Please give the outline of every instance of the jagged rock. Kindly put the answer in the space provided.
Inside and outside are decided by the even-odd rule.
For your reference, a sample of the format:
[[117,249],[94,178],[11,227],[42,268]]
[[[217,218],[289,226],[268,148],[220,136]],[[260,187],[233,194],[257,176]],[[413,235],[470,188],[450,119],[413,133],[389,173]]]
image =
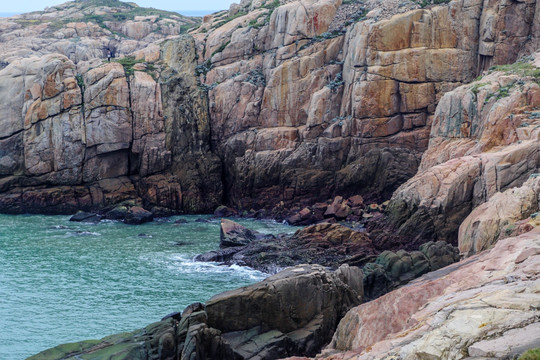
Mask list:
[[[225,343],[229,345],[236,356],[241,359],[253,358],[270,359],[299,354],[314,354],[328,341],[336,322],[348,308],[362,299],[361,270],[345,266],[332,273],[318,265],[303,265],[287,269],[255,285],[223,293],[212,298],[206,304],[209,326],[220,330]],[[306,304],[304,294],[310,293],[310,302]],[[288,306],[282,307],[274,304],[286,302]]]
[[126,217],[128,213],[128,207],[126,206],[121,205],[116,207],[109,211],[105,214],[105,218],[112,220],[124,220]]
[[287,218],[286,221],[291,225],[299,226],[304,225],[309,225],[317,222],[323,220],[323,216],[321,216],[321,211],[313,211],[306,207],[297,213]]
[[426,273],[434,271],[459,261],[459,254],[457,249],[449,244],[442,241],[437,242],[429,242],[420,246],[419,251],[414,251],[408,252],[404,250],[392,251],[384,251],[376,258],[375,262],[366,264],[363,268],[364,276],[364,289],[367,299],[373,299],[383,295],[390,291],[415,279]]
[[523,184],[532,173],[536,173],[540,160],[537,142],[537,119],[530,115],[540,104],[540,87],[525,76],[509,69],[509,73],[496,72],[470,85],[466,85],[444,95],[437,108],[433,122],[430,145],[423,158],[419,173],[396,191],[388,208],[391,223],[397,230],[396,235],[409,237],[411,242],[420,242],[432,239],[440,239],[457,244],[459,226],[475,207],[487,201],[497,193]]
[[338,219],[344,219],[351,214],[351,208],[347,205],[347,201],[345,201],[341,196],[337,196],[333,201],[327,208],[324,214],[325,217],[334,217]]
[[[322,223],[299,230],[293,235],[263,236],[251,233],[246,240],[244,235],[239,243],[245,246],[222,247],[219,251],[213,251],[197,256],[196,261],[217,261],[229,264],[237,264],[244,265],[270,273],[275,273],[285,267],[304,263],[319,264],[333,268],[337,268],[343,263],[354,265],[363,265],[375,257],[376,252],[368,236],[364,233],[356,231],[339,224]],[[226,222],[243,235],[247,229],[235,227],[233,222]],[[237,244],[236,240],[233,244]]]
[[224,205],[220,205],[222,206],[217,207],[215,211],[214,210],[214,215],[218,217],[228,217],[237,216],[238,214],[239,213],[235,210],[231,208]]
[[241,225],[233,221],[226,219],[221,219],[220,236],[220,248],[244,246],[248,244],[261,236],[258,232],[248,229]]

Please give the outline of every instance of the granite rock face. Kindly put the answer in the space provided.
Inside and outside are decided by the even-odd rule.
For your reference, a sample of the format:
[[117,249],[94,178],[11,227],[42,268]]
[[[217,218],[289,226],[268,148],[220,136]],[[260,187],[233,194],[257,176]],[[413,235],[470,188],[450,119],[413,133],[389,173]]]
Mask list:
[[[195,47],[191,37],[181,37],[163,44],[164,51],[153,64],[143,62],[132,67],[114,62],[101,64],[79,75],[76,65],[63,55],[46,55],[42,57],[16,60],[0,71],[0,87],[12,93],[14,101],[2,100],[0,107],[4,115],[0,127],[1,148],[0,155],[0,188],[2,192],[0,203],[3,211],[65,213],[74,212],[79,209],[101,209],[128,199],[138,199],[140,204],[148,208],[164,208],[176,211],[204,212],[214,209],[221,200],[220,162],[209,150],[209,119],[204,95],[197,85],[194,70]],[[189,104],[178,114],[178,102]]]
[[411,241],[424,241],[429,238],[443,240],[457,244],[459,226],[473,209],[489,200],[497,193],[520,186],[533,174],[537,172],[540,161],[538,143],[538,108],[540,104],[540,88],[533,74],[539,70],[533,63],[525,62],[502,68],[468,85],[460,87],[444,95],[437,108],[433,122],[429,147],[424,154],[418,173],[395,192],[389,205],[390,222],[397,229],[396,234],[410,237]]
[[[226,11],[206,16],[199,28],[191,30],[193,41],[176,35],[195,21],[155,10],[140,10],[127,3],[115,8],[87,2],[77,2],[0,21],[0,36],[7,45],[1,50],[0,109],[5,116],[0,123],[0,206],[5,211],[63,212],[104,207],[134,197],[147,209],[195,212],[210,212],[222,203],[245,211],[295,206],[302,208],[340,196],[362,195],[369,202],[387,199],[395,189],[417,173],[437,165],[448,152],[443,141],[433,140],[453,136],[453,131],[442,125],[460,102],[460,95],[442,97],[445,93],[471,81],[491,65],[510,63],[539,46],[537,1],[511,2],[453,1],[445,5],[398,13],[419,6],[409,1],[377,10],[375,1],[366,1],[364,19],[339,0],[312,0],[294,1],[246,0]],[[414,218],[429,218],[423,233],[435,233],[437,239],[455,240],[458,224],[479,201],[471,201],[468,187],[457,193],[465,198],[447,201],[455,206],[455,213],[438,220],[439,213],[418,213]],[[132,55],[140,64],[102,64],[109,49],[119,56]],[[464,182],[478,175],[478,164],[469,160],[456,175]],[[501,176],[499,191],[522,180]],[[396,222],[399,226],[417,211],[408,208]],[[480,190],[488,194],[496,188],[489,182]],[[436,170],[432,177],[450,176],[443,170]],[[487,108],[492,108],[496,98],[490,98]],[[501,79],[500,89],[509,85]],[[535,92],[531,84],[526,93]]]
[[267,1],[246,1],[230,11],[207,17],[195,35],[199,48],[199,61],[204,70],[200,78],[208,86],[212,127],[212,143],[224,164],[225,199],[228,203],[243,209],[272,208],[281,203],[305,206],[340,195],[347,196],[360,194],[370,201],[388,197],[397,187],[415,174],[428,144],[431,124],[437,119],[435,112],[437,104],[446,92],[471,81],[491,65],[513,62],[522,54],[527,54],[523,44],[538,44],[538,38],[529,31],[535,26],[536,2],[502,4],[497,1],[484,5],[482,1],[455,1],[445,6],[420,9],[380,20],[374,15],[336,30],[331,19],[342,13],[340,1],[286,1],[276,8]]
[[313,225],[297,231],[292,235],[264,235],[245,228],[238,224],[232,225],[226,220],[222,220],[222,240],[220,244],[220,249],[196,256],[197,261],[211,261],[248,266],[269,273],[275,273],[286,267],[305,263],[312,264],[320,264],[336,270],[341,264],[362,265],[376,257],[377,252],[367,234],[360,232],[339,224],[324,223]]

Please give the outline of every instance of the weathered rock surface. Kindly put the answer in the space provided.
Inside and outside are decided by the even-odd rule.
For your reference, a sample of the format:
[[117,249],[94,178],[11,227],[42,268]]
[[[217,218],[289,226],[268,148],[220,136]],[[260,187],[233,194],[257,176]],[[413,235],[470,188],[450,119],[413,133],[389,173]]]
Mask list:
[[34,12],[0,19],[0,40],[11,45],[0,48],[0,58],[4,61],[10,63],[17,58],[39,57],[46,54],[56,53],[64,55],[76,64],[106,58],[109,49],[116,56],[129,55],[136,51],[146,52],[152,43],[172,35],[179,35],[189,27],[195,26],[199,23],[196,18],[186,17],[176,13],[140,7],[134,4],[119,1],[101,2],[92,0],[81,2],[68,2]]
[[[377,359],[397,357],[404,359],[431,358],[446,359],[462,359],[472,357],[504,358],[516,355],[529,348],[537,347],[538,331],[538,306],[540,299],[540,255],[532,250],[540,248],[540,231],[537,229],[517,237],[500,240],[492,249],[425,276],[403,287],[375,300],[352,309],[340,323],[330,346],[319,358],[338,359]],[[510,339],[517,339],[508,346]],[[522,339],[515,337],[523,333]]]
[[404,285],[426,273],[434,271],[459,261],[459,256],[458,249],[442,241],[434,243],[432,241],[422,245],[418,251],[412,251],[408,252],[404,250],[392,251],[387,250],[382,252],[373,262],[367,264],[363,267],[364,279],[364,291],[366,298],[371,300],[383,295],[400,286]]
[[[287,206],[299,204],[300,208],[340,195],[348,196],[360,194],[369,199],[389,196],[396,187],[415,174],[428,141],[436,105],[444,93],[472,80],[490,65],[516,61],[523,43],[538,44],[538,37],[529,31],[534,27],[535,3],[512,3],[502,7],[496,1],[483,6],[481,1],[466,2],[456,1],[444,6],[417,10],[378,21],[374,14],[364,21],[354,22],[340,31],[328,32],[330,21],[341,8],[340,1],[287,1],[275,9],[268,1],[254,2],[246,1],[229,12],[207,17],[196,36],[200,51],[201,76],[208,87],[212,122],[212,142],[224,165],[224,181],[226,201],[242,209],[272,208],[282,201]],[[507,26],[511,18],[521,18],[514,26]]]
[[262,237],[262,235],[255,231],[248,229],[241,225],[233,221],[226,219],[221,219],[220,236],[220,248],[234,247],[239,246],[244,246],[256,239]]
[[[89,2],[73,3],[0,21],[1,37],[6,46],[1,49],[0,94],[3,118],[0,127],[0,206],[4,211],[21,212],[23,202],[30,211],[65,212],[109,206],[134,196],[140,198],[145,208],[207,213],[223,202],[244,211],[299,206],[299,210],[337,196],[361,195],[370,202],[389,197],[396,188],[414,175],[427,148],[431,124],[446,137],[441,121],[457,102],[445,99],[434,117],[436,105],[445,93],[471,80],[490,65],[512,62],[539,46],[536,1],[514,2],[500,6],[502,0],[483,5],[481,0],[461,1],[389,16],[417,6],[409,2],[385,4],[377,11],[375,1],[366,1],[367,17],[359,22],[357,11],[348,12],[339,0],[281,1],[244,1],[229,11],[206,16],[200,28],[192,31],[195,43],[185,38],[171,39],[193,20],[152,9],[145,17],[129,3],[118,3],[118,9]],[[466,197],[463,204],[454,206],[457,214],[425,222],[426,230],[441,239],[455,238],[458,222],[471,210]],[[101,64],[107,48],[120,55],[132,55],[143,63],[133,65]],[[120,193],[108,194],[98,182],[113,179],[132,183]],[[476,176],[478,167],[473,160],[457,175],[463,179]],[[500,178],[501,186],[520,185],[510,176]],[[346,207],[334,210],[333,217],[340,218],[349,211]],[[425,155],[421,171],[430,163],[435,154]],[[525,144],[515,151],[533,158]],[[451,153],[438,145],[436,153]],[[484,108],[493,108],[493,97]],[[486,194],[495,187],[486,183]],[[116,32],[128,37],[120,41]],[[511,174],[515,166],[501,172]],[[431,177],[448,175],[443,171]]]
[[[110,336],[101,340],[62,345],[29,358],[33,360],[45,359],[50,360],[79,358],[108,359],[114,354],[114,359],[202,359],[264,359],[271,360],[283,357],[302,354],[314,355],[329,341],[339,320],[348,310],[362,301],[363,295],[361,269],[343,266],[333,273],[318,265],[303,265],[287,269],[257,284],[216,295],[204,305],[197,303],[186,308],[178,320],[179,313],[165,317],[162,321],[135,332]],[[305,293],[310,293],[310,302],[306,304]]]
[[[0,125],[0,137],[3,144],[0,154],[0,209],[9,212],[30,212],[73,213],[79,209],[98,210],[128,199],[138,199],[147,208],[164,208],[176,211],[205,212],[217,207],[221,197],[220,162],[209,150],[209,120],[205,99],[197,85],[195,75],[195,51],[193,39],[182,36],[163,45],[163,54],[153,66],[161,69],[157,83],[154,78],[157,72],[143,68],[139,71],[114,62],[101,64],[80,75],[75,64],[62,55],[47,55],[37,58],[15,60],[0,72],[0,87],[13,93],[14,101],[1,100],[0,110],[4,116]],[[189,104],[178,113],[178,102]],[[167,94],[163,102],[162,88]]]
[[[427,239],[439,239],[457,244],[459,226],[475,207],[487,201],[497,193],[523,184],[531,174],[536,173],[540,162],[538,143],[537,110],[540,105],[540,88],[534,77],[527,77],[527,71],[532,74],[538,70],[533,64],[521,63],[495,72],[469,85],[464,86],[446,94],[438,105],[433,122],[429,147],[423,157],[418,174],[400,187],[394,194],[389,207],[390,221],[397,229],[396,234],[408,237],[411,242],[421,242]],[[520,66],[528,71],[519,70]]]
[[[539,209],[540,179],[535,175],[530,178],[522,187],[509,189],[502,193],[498,193],[494,195],[485,203],[474,209],[471,213],[463,222],[460,227],[459,234],[459,249],[462,255],[469,256],[478,253],[491,247],[500,239],[507,237],[511,235],[518,222],[528,218],[533,214],[537,213]],[[531,218],[528,231],[533,227],[539,225]]]

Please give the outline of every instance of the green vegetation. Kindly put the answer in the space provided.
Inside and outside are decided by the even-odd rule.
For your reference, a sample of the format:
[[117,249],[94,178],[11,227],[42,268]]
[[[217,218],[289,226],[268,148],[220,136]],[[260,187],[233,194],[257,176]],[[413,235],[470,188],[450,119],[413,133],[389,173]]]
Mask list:
[[478,83],[474,85],[473,85],[470,90],[476,95],[478,94],[480,88],[485,86],[489,84],[487,83]]
[[316,36],[312,38],[306,43],[302,45],[299,49],[299,51],[300,51],[314,44],[315,43],[320,42],[340,36],[344,34],[345,34],[346,30],[344,29],[340,29],[342,30],[335,30],[331,32],[325,32],[320,35]]
[[419,4],[421,8],[424,8],[433,5],[437,5],[446,4],[450,2],[452,0],[415,0],[415,2]]
[[224,20],[220,21],[212,26],[212,28],[218,28],[235,19],[243,16],[247,14],[247,11],[241,10],[243,11],[240,11],[236,14],[235,15],[226,17]]
[[524,77],[533,77],[537,79],[540,78],[540,69],[531,64],[527,62],[522,61],[518,61],[517,63],[511,64],[494,66],[490,68],[490,72],[496,71],[500,71],[509,74],[513,74]]
[[365,19],[365,15],[367,14],[367,10],[363,9],[363,10],[354,15],[351,19],[347,20],[344,25],[346,27],[354,23],[356,23]]
[[266,85],[266,80],[264,75],[262,71],[262,69],[256,69],[250,71],[246,80],[245,81],[259,87],[265,87]]
[[218,53],[219,53],[223,52],[226,47],[230,44],[230,40],[225,43],[222,43],[219,48],[214,51],[211,56],[212,57]]
[[532,349],[527,351],[520,356],[518,360],[540,360],[540,348],[535,348],[537,349]]
[[195,69],[195,74],[198,78],[201,75],[206,75],[212,69],[212,65],[210,60],[207,60],[201,64],[197,65]]
[[75,78],[76,78],[78,86],[82,89],[80,90],[84,91],[85,84],[84,83],[83,76],[81,74],[77,74]]
[[142,60],[138,60],[133,56],[126,56],[126,57],[118,59],[114,59],[113,61],[119,63],[124,67],[124,72],[125,70],[126,77],[128,77],[134,74],[134,70],[133,68],[135,64],[145,62]]
[[529,113],[529,119],[540,119],[540,111],[534,111]]
[[485,99],[483,103],[488,103],[490,99],[494,97],[498,100],[499,100],[510,95],[510,89],[512,89],[516,84],[515,82],[503,87],[499,88],[496,92],[488,94]]
[[[140,7],[133,3],[124,2],[117,0],[92,0],[78,3],[81,6],[82,18],[76,19],[63,19],[53,20],[48,22],[49,28],[54,31],[59,29],[71,22],[92,22],[105,29],[112,31],[107,27],[106,22],[120,22],[132,20],[137,16],[157,16],[159,20],[169,19],[171,24],[175,24],[184,17],[178,13],[151,8]],[[105,6],[115,8],[121,12],[101,14],[100,15],[94,14],[92,8],[101,7]],[[17,21],[24,26],[28,26],[41,23],[39,20],[26,20],[22,19]],[[184,33],[199,24],[196,22],[191,24],[182,24],[179,32]],[[122,33],[112,32],[115,34],[124,37]],[[156,31],[160,31],[159,25]]]
[[336,76],[334,80],[330,81],[326,86],[332,90],[332,92],[335,92],[337,88],[345,84],[344,83],[343,77],[341,72],[339,72]]
[[267,3],[262,7],[271,10],[271,12],[276,9],[276,8],[280,6],[280,1],[278,0],[273,0],[272,2],[268,3]]

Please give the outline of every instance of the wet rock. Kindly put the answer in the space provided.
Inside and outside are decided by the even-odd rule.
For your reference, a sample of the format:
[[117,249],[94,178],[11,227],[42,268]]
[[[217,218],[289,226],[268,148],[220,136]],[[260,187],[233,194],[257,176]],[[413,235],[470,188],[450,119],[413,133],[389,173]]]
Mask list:
[[317,222],[323,219],[320,211],[314,211],[306,207],[297,213],[287,218],[286,220],[290,225],[301,226],[309,225]]
[[[256,284],[216,295],[205,304],[197,303],[190,305],[181,313],[177,311],[166,316],[159,322],[133,332],[114,335],[98,340],[62,345],[33,356],[32,360],[52,360],[91,355],[95,359],[109,358],[112,352],[117,359],[142,359],[151,360],[180,358],[185,359],[252,359],[271,360],[282,357],[304,354],[313,356],[329,341],[338,322],[350,308],[361,303],[363,296],[361,269],[344,266],[333,272],[317,265],[301,265],[284,271]],[[304,302],[306,292],[310,295],[309,303]]]
[[101,221],[102,217],[99,215],[95,213],[90,213],[81,211],[74,215],[68,220],[70,221],[77,222],[81,222],[98,223]]
[[214,215],[217,217],[233,217],[238,215],[238,212],[235,210],[229,207],[222,205],[221,205],[214,211]]
[[[285,267],[304,263],[319,264],[336,269],[343,263],[359,264],[363,265],[371,259],[375,257],[376,253],[369,238],[365,233],[356,231],[339,224],[324,223],[310,226],[297,231],[294,235],[280,235],[276,236],[268,235],[262,235],[249,231],[243,227],[237,228],[232,221],[230,225],[236,231],[233,244],[239,244],[228,247],[222,247],[221,250],[213,251],[197,256],[196,259],[200,261],[219,261],[228,264],[235,264],[246,265],[265,272],[274,273]],[[239,240],[235,240],[238,233],[242,235]]]
[[189,222],[185,219],[179,219],[174,222],[176,224],[185,224]]
[[220,238],[220,248],[244,246],[261,236],[258,232],[248,229],[241,225],[233,221],[226,219],[221,219]]
[[179,312],[175,312],[168,314],[161,319],[161,321],[167,320],[167,319],[171,318],[178,321],[179,320],[181,319],[181,313]]
[[131,207],[126,215],[124,222],[127,224],[136,225],[141,224],[152,221],[154,216],[152,213],[140,207],[136,206],[132,207]]
[[333,201],[327,208],[324,214],[325,217],[334,217],[339,220],[347,218],[351,213],[351,208],[347,205],[347,201],[344,201],[343,197],[337,196]]
[[128,213],[128,207],[126,206],[117,206],[111,210],[106,213],[105,216],[106,219],[115,220],[124,220],[126,217]]

